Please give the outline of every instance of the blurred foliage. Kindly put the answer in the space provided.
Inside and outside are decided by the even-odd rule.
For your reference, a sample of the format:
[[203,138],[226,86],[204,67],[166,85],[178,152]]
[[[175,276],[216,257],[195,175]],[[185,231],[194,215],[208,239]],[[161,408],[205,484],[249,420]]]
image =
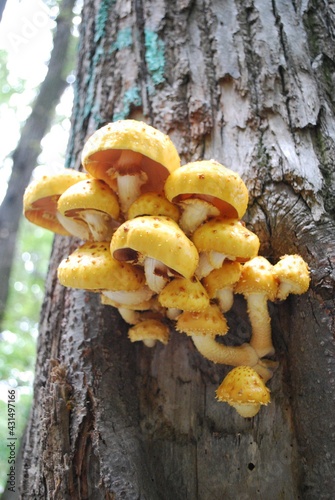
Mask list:
[[53,237],[53,233],[33,225],[24,219],[22,219],[18,237],[15,262],[10,281],[10,292],[1,334],[0,351],[1,396],[0,403],[0,432],[2,437],[0,451],[0,491],[4,489],[7,478],[8,462],[8,450],[6,443],[8,435],[7,402],[7,391],[11,388],[16,389],[17,400],[16,405],[16,419],[17,453],[19,445],[19,439],[25,427],[29,412],[32,399],[32,389],[36,351],[36,343],[40,310],[44,294],[44,282],[48,267],[49,259]]
[[22,79],[14,79],[10,73],[7,66],[7,60],[8,56],[6,51],[0,49],[0,104],[8,104],[12,95],[18,93],[22,93],[24,90],[25,84],[24,86],[25,81]]

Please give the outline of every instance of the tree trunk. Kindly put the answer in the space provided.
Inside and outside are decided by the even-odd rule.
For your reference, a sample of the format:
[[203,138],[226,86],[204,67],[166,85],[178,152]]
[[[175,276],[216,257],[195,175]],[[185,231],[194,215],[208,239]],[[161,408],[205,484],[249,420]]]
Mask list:
[[15,253],[16,237],[22,212],[22,200],[24,191],[36,166],[37,159],[41,151],[41,142],[51,125],[56,107],[67,85],[66,78],[73,14],[72,10],[76,0],[64,0],[60,6],[60,14],[57,19],[57,27],[54,38],[54,45],[51,54],[47,74],[40,87],[39,92],[34,102],[32,111],[22,129],[19,142],[12,155],[13,162],[12,171],[8,184],[7,192],[0,207],[0,273],[1,277],[0,294],[0,324],[1,324],[6,305],[8,294],[10,274]]
[[[333,11],[325,5],[314,2],[213,0],[158,2],[143,0],[117,2],[86,0],[83,11],[77,92],[73,114],[73,124],[67,159],[69,166],[79,168],[81,150],[86,139],[101,125],[119,118],[140,118],[169,134],[185,161],[212,157],[241,174],[251,193],[246,223],[261,238],[261,254],[275,262],[284,254],[300,253],[309,264],[312,278],[309,292],[301,296],[292,296],[283,303],[270,305],[274,341],[279,367],[269,384],[273,402],[252,419],[243,419],[230,407],[215,400],[215,391],[230,367],[211,363],[200,356],[189,338],[174,331],[168,345],[151,349],[128,342],[125,325],[113,308],[100,305],[96,294],[62,288],[56,277],[57,263],[74,249],[77,243],[58,236],[54,247],[40,327],[34,402],[25,448],[21,492],[23,498],[84,499],[247,499],[254,498],[295,499],[333,499],[335,494],[335,442],[334,405],[335,389],[334,314],[334,138],[335,134],[332,80],[334,72]],[[237,296],[233,309],[227,314],[230,330],[227,338],[237,346],[250,338],[250,329],[244,300]]]

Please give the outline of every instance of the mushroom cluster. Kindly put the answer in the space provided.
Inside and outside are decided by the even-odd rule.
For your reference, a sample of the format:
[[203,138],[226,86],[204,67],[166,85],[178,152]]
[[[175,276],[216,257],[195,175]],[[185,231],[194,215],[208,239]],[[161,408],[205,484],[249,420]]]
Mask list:
[[[64,286],[89,290],[100,294],[102,303],[116,307],[129,326],[128,335],[131,342],[140,341],[152,348],[157,341],[166,344],[169,340],[169,322],[173,321],[176,331],[190,336],[197,350],[210,361],[237,367],[230,372],[217,391],[217,398],[237,407],[240,414],[247,416],[255,415],[262,404],[267,404],[270,399],[265,383],[270,379],[277,363],[265,357],[274,355],[267,301],[285,300],[289,294],[300,294],[307,291],[310,282],[308,266],[299,255],[285,255],[274,265],[259,254],[260,239],[241,222],[248,206],[248,190],[239,175],[214,160],[195,161],[181,166],[178,152],[169,137],[145,123],[133,120],[120,120],[100,128],[85,142],[81,159],[85,173],[69,169],[32,181],[24,194],[24,214],[31,222],[63,235],[72,235],[82,240],[82,245],[61,262],[58,269],[58,279]],[[227,345],[220,339],[229,332],[225,314],[231,309],[236,292],[246,298],[251,326],[250,342],[237,346]],[[251,411],[251,402],[256,402]]]

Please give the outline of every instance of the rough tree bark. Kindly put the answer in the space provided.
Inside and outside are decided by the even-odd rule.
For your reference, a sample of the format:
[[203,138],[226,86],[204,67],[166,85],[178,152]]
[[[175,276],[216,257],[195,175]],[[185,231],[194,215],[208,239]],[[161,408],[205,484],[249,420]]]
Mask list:
[[56,107],[67,85],[66,78],[66,73],[68,62],[72,23],[75,0],[63,0],[60,6],[60,14],[57,18],[57,26],[54,38],[54,45],[50,57],[47,74],[41,85],[37,96],[32,107],[32,111],[22,129],[19,141],[12,155],[13,162],[12,171],[8,184],[7,192],[0,206],[0,273],[1,277],[0,292],[0,324],[1,324],[7,301],[9,285],[9,279],[15,252],[16,237],[22,212],[22,200],[24,191],[31,177],[33,170],[36,166],[37,159],[41,151],[41,141],[49,129],[53,119]]
[[[62,288],[56,281],[56,264],[74,248],[75,242],[59,237],[54,247],[40,326],[34,404],[25,446],[21,493],[23,498],[86,499],[247,499],[254,498],[297,499],[334,499],[335,431],[334,414],[335,382],[334,335],[334,170],[335,110],[332,89],[334,73],[334,11],[327,2],[214,0],[134,1],[85,0],[72,133],[67,156],[68,165],[79,169],[81,148],[89,135],[100,126],[114,119],[132,117],[144,119],[172,137],[184,161],[213,157],[241,174],[250,191],[250,203],[246,223],[261,237],[261,254],[276,262],[285,253],[300,253],[310,265],[312,280],[309,292],[270,307],[276,355],[281,364],[270,383],[272,402],[253,419],[242,419],[231,408],[215,401],[215,390],[230,368],[209,363],[196,352],[189,338],[173,332],[168,346],[151,349],[128,342],[124,323],[113,309],[100,306],[97,295]],[[228,317],[231,343],[241,343],[251,335],[244,301],[238,297]]]

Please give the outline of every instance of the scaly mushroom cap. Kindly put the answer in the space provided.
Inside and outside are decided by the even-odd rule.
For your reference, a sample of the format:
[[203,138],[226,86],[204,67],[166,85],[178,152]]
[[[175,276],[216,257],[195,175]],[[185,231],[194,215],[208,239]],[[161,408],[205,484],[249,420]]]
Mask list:
[[215,298],[217,291],[234,285],[239,279],[242,271],[242,267],[240,263],[235,261],[225,261],[221,268],[213,270],[209,275],[204,278],[202,282],[208,294],[209,298]]
[[225,318],[217,305],[210,304],[207,308],[200,312],[195,312],[185,311],[178,317],[176,325],[176,330],[185,333],[190,336],[195,335],[207,335],[213,337],[217,335],[225,335],[228,331],[228,326]]
[[[116,185],[113,173],[120,169],[121,173],[133,172],[133,166],[145,173],[148,178],[142,188],[142,192],[154,191],[163,193],[163,187],[166,179],[171,172],[180,166],[180,160],[177,150],[168,136],[151,126],[143,122],[134,120],[121,120],[106,125],[95,132],[85,143],[82,153],[82,163],[84,167],[92,176],[102,179],[116,191]],[[131,164],[117,165],[123,151],[128,151],[139,154],[131,156]]]
[[164,344],[168,343],[170,335],[168,327],[164,324],[157,320],[153,319],[149,319],[140,322],[135,325],[129,329],[128,334],[129,339],[133,342],[139,341],[143,341],[147,347],[151,347],[155,345],[156,341],[159,341]]
[[279,283],[277,295],[276,299],[285,300],[289,294],[303,294],[308,290],[310,282],[310,278],[308,266],[301,256],[296,254],[292,255],[285,255],[280,258],[280,261],[273,266],[273,271]]
[[178,222],[180,213],[178,207],[167,200],[162,194],[149,192],[151,193],[145,193],[135,200],[129,208],[127,218],[132,219],[139,216],[148,215],[155,215],[164,216],[168,217],[172,219],[176,222]]
[[117,221],[120,211],[117,197],[108,185],[101,180],[97,179],[89,179],[77,183],[65,191],[60,197],[57,205],[61,223],[65,226],[68,231],[75,236],[88,240],[105,241],[110,239],[115,229],[119,224]]
[[209,306],[209,299],[205,289],[199,281],[194,276],[190,279],[182,278],[176,278],[166,285],[158,297],[158,299],[161,305],[167,308],[176,308],[185,311],[201,311],[205,309]]
[[261,405],[267,405],[270,401],[270,391],[265,385],[262,379],[253,368],[246,366],[238,366],[229,372],[219,387],[216,392],[216,396],[219,401],[226,402],[237,410],[239,414],[246,418],[251,417],[258,413]]
[[262,293],[266,295],[268,300],[274,301],[277,293],[277,282],[273,271],[273,267],[267,259],[261,256],[257,256],[245,263],[242,267],[241,277],[235,286],[235,292],[246,296],[250,294]]
[[230,218],[241,218],[245,213],[248,202],[248,191],[241,177],[236,173],[217,162],[213,160],[204,160],[190,163],[182,166],[170,174],[165,183],[164,189],[167,199],[175,203],[181,202],[191,197],[198,197],[212,204],[219,209],[220,214]]
[[89,178],[87,174],[70,169],[66,169],[56,174],[45,175],[31,182],[26,188],[23,199],[23,213],[26,218],[34,224],[62,235],[71,235],[61,224],[57,218],[57,203],[60,196],[69,188],[76,183]]
[[176,223],[171,219],[161,216],[142,216],[124,222],[115,232],[112,238],[110,248],[112,254],[114,258],[120,261],[137,262],[141,262],[147,257],[160,261],[170,269],[184,277],[191,278],[193,275],[198,263],[198,254],[194,245],[186,236]]
[[260,244],[259,240],[256,234],[247,229],[239,220],[233,219],[226,219],[219,217],[210,220],[198,228],[193,234],[191,238],[199,252],[218,252],[226,255],[228,259],[235,260],[242,262],[246,261],[256,256],[258,252]]
[[120,262],[112,258],[109,249],[109,242],[94,242],[90,243],[86,243],[77,249],[68,257],[62,260],[58,268],[58,278],[61,284],[67,287],[83,289],[95,291],[107,290],[118,291],[136,291],[144,286],[145,280],[142,270],[124,262]]

